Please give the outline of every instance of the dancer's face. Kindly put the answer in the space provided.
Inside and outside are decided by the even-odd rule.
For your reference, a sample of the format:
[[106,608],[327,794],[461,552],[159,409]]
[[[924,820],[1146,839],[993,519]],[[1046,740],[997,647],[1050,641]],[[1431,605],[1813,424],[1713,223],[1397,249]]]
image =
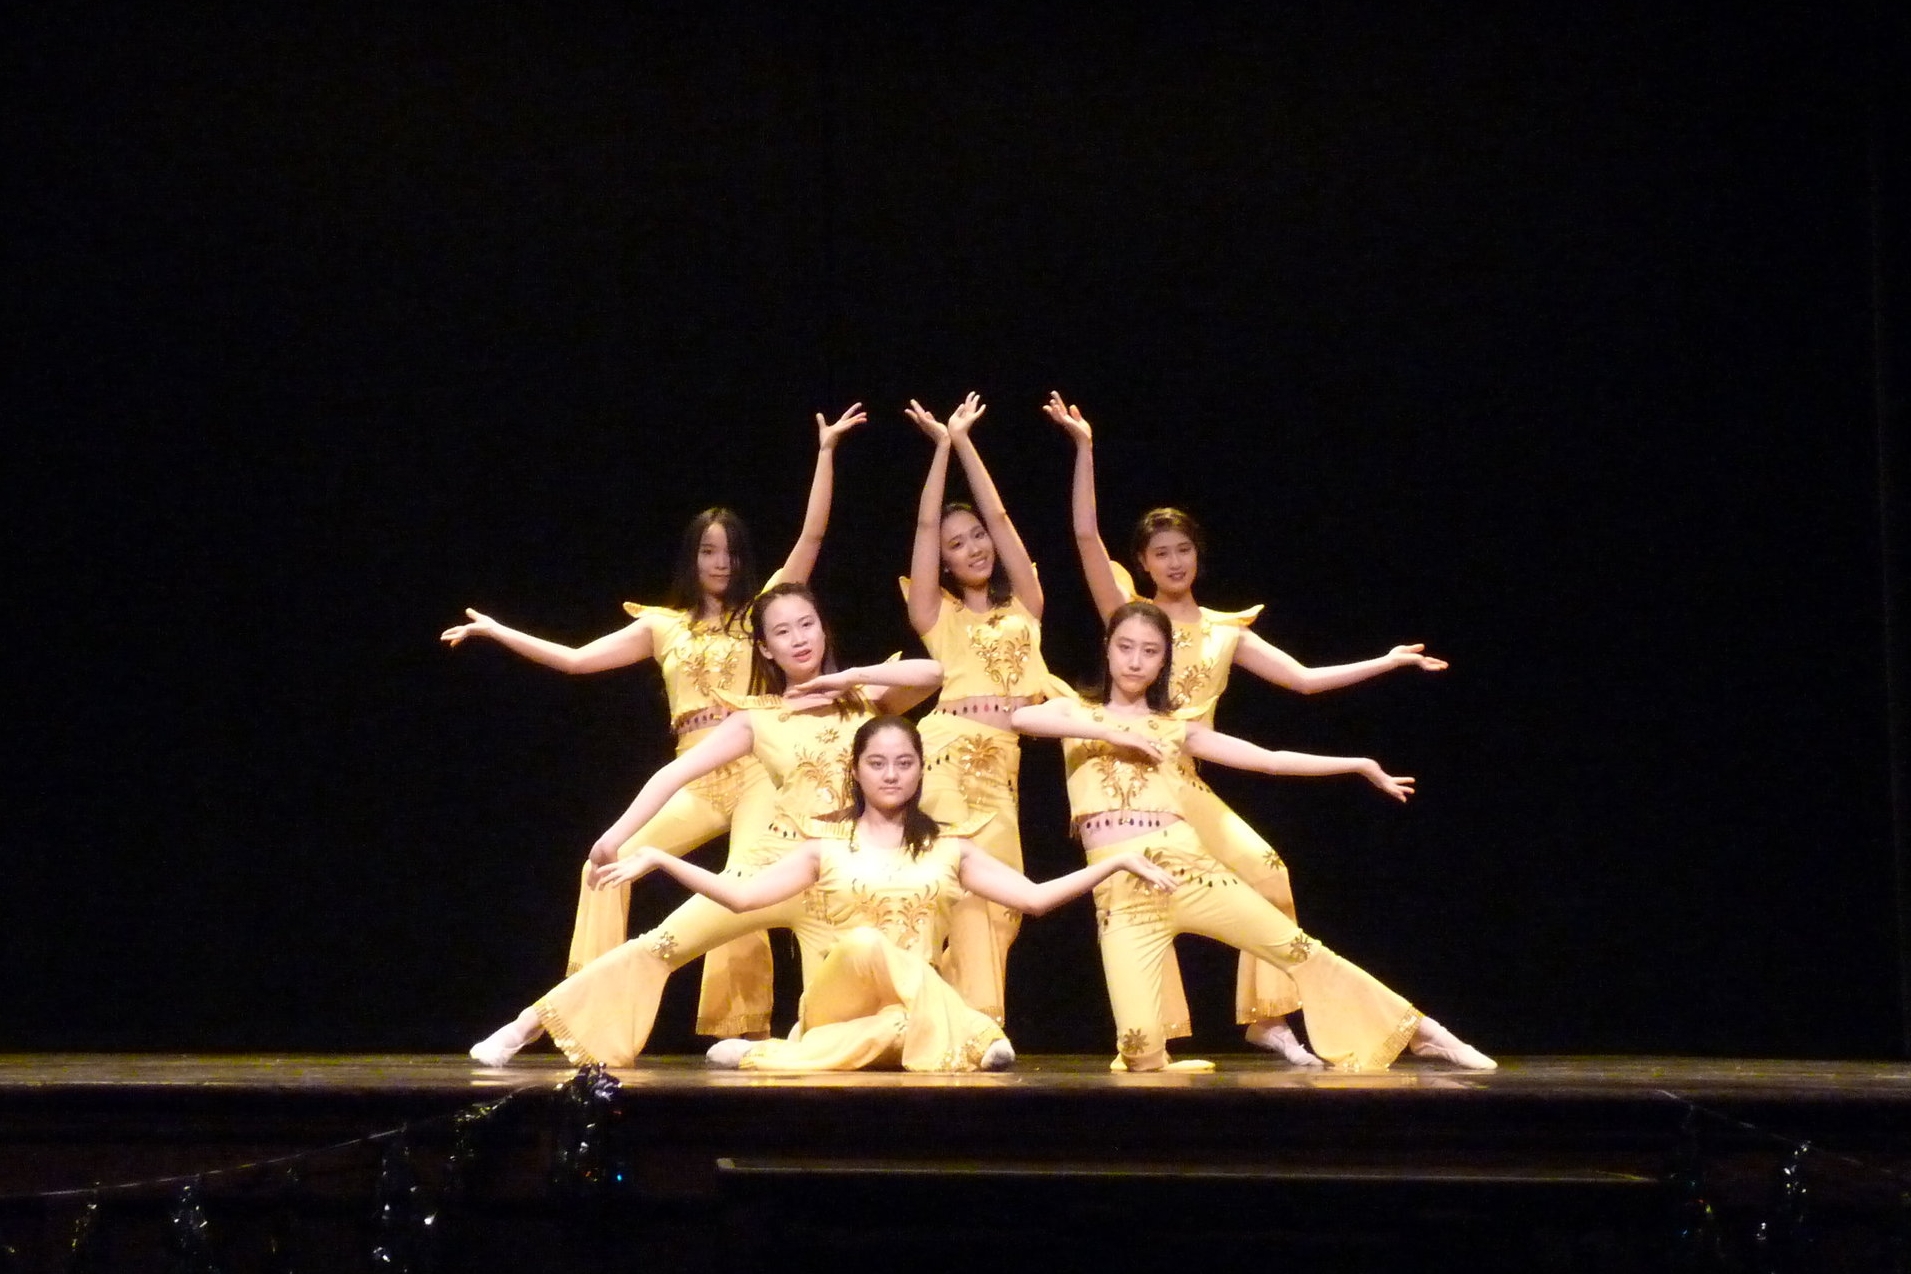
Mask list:
[[907,806],[919,790],[922,772],[922,759],[909,735],[903,730],[892,727],[878,730],[869,736],[855,763],[855,776],[867,806],[886,814],[895,814]]
[[1109,637],[1106,654],[1110,683],[1127,698],[1141,699],[1158,676],[1168,654],[1167,646],[1158,627],[1140,616],[1131,616],[1115,628]]
[[1158,594],[1182,595],[1190,591],[1197,573],[1198,555],[1194,542],[1185,532],[1171,529],[1157,532],[1150,537],[1142,552],[1142,566],[1153,582]]
[[956,510],[946,515],[941,522],[941,560],[943,565],[960,584],[969,588],[985,588],[994,572],[996,558],[992,540],[985,526],[977,516],[965,510]]
[[727,531],[721,523],[713,522],[702,532],[697,549],[697,575],[699,586],[705,595],[721,598],[727,591],[734,568]]
[[811,602],[800,595],[779,596],[768,603],[763,612],[764,639],[761,647],[763,654],[777,664],[791,684],[807,680],[820,672],[826,653],[826,640],[820,616]]

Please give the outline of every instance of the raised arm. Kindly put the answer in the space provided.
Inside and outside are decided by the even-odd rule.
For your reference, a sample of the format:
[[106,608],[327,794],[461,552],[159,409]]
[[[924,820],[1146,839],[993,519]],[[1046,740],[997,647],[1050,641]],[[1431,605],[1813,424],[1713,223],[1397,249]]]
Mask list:
[[970,842],[963,841],[959,877],[961,886],[985,899],[1028,915],[1041,915],[1093,889],[1098,883],[1119,871],[1129,871],[1165,893],[1174,890],[1176,882],[1167,872],[1137,852],[1117,855],[1045,882],[1034,882],[1020,872],[992,858]]
[[1403,802],[1414,793],[1414,777],[1388,775],[1372,758],[1332,757],[1281,750],[1271,750],[1196,724],[1189,724],[1185,750],[1196,758],[1239,769],[1274,775],[1309,777],[1354,774],[1364,778],[1384,793]]
[[486,637],[527,659],[568,674],[592,673],[634,664],[654,656],[654,636],[647,618],[640,617],[621,629],[598,638],[580,647],[572,647],[510,628],[469,607],[465,612],[470,622],[445,629],[439,640],[454,648],[470,637]]
[[1312,694],[1348,686],[1399,668],[1415,667],[1428,671],[1440,671],[1449,667],[1445,660],[1426,655],[1422,644],[1396,646],[1387,655],[1354,663],[1317,667],[1303,665],[1285,652],[1250,631],[1244,633],[1236,647],[1233,661],[1235,665],[1270,683],[1304,694]]
[[951,443],[948,429],[914,399],[904,413],[936,444],[919,501],[912,552],[907,606],[911,626],[921,636],[934,626],[940,610],[940,529]]
[[1014,594],[1039,621],[1044,607],[1043,593],[1030,556],[1007,514],[999,493],[971,438],[971,428],[987,409],[972,391],[951,415],[948,428],[954,450],[961,463],[982,520],[993,542],[997,558],[1005,568]]
[[738,712],[729,715],[698,743],[656,771],[644,785],[627,810],[594,842],[590,856],[593,863],[604,864],[614,860],[619,848],[661,809],[666,801],[688,783],[748,754],[755,743],[748,713]]
[[1052,391],[1043,411],[1064,429],[1075,443],[1076,453],[1071,495],[1071,511],[1074,536],[1090,594],[1103,621],[1116,609],[1130,600],[1116,579],[1098,524],[1092,444],[1092,429],[1077,407],[1066,404],[1058,393]]
[[815,417],[818,433],[818,454],[803,525],[796,542],[782,567],[781,578],[788,582],[807,582],[817,562],[828,525],[833,496],[833,453],[842,436],[867,418],[861,403],[851,405],[833,425],[827,423],[820,412]]
[[827,702],[850,688],[866,687],[876,691],[869,698],[883,712],[902,712],[922,701],[942,686],[942,666],[934,659],[892,659],[882,664],[853,667],[821,675],[789,688],[785,701],[814,697]]
[[761,871],[744,878],[711,872],[648,846],[618,862],[592,867],[590,885],[597,890],[634,881],[658,869],[689,889],[737,913],[768,907],[794,896],[817,882],[819,859],[815,842],[806,842]]

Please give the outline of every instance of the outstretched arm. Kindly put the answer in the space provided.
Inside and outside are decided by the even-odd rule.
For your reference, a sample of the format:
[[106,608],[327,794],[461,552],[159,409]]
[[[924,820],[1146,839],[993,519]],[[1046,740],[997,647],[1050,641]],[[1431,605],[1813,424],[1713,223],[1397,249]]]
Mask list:
[[485,637],[530,660],[568,674],[591,673],[630,665],[654,656],[654,635],[646,618],[638,618],[624,628],[597,638],[581,647],[571,647],[510,628],[469,607],[465,612],[470,622],[445,629],[439,640],[454,648],[469,637]]
[[619,848],[661,809],[668,799],[690,782],[748,754],[755,744],[748,714],[740,712],[730,714],[703,739],[654,773],[621,817],[596,840],[590,853],[591,861],[601,864],[614,860]]
[[940,611],[940,528],[951,443],[948,428],[913,399],[905,412],[935,444],[935,451],[925,478],[919,502],[911,559],[910,583],[907,601],[910,623],[919,635],[926,633],[934,626]]
[[1125,729],[1111,722],[1095,720],[1064,699],[1051,699],[1035,705],[1027,705],[1017,709],[1011,714],[1011,727],[1019,733],[1037,737],[1078,738],[1102,742],[1123,750],[1133,758],[1154,762],[1161,761],[1161,753],[1154,741],[1145,735]]
[[884,712],[902,712],[920,702],[942,685],[942,666],[932,658],[892,660],[881,664],[853,667],[821,675],[789,688],[785,702],[814,696],[821,700],[832,700],[844,691],[858,686],[874,688],[871,700]]
[[1164,893],[1175,889],[1175,881],[1167,872],[1138,853],[1120,854],[1044,882],[1034,882],[1020,872],[997,861],[968,841],[963,841],[959,880],[964,888],[988,900],[1028,915],[1041,915],[1093,889],[1098,883],[1119,871],[1129,871]]
[[815,842],[809,842],[788,853],[772,865],[744,878],[714,873],[648,846],[618,862],[592,868],[590,883],[595,890],[632,882],[655,870],[661,870],[687,888],[735,912],[744,912],[774,905],[800,893],[817,881],[819,861]]
[[1071,510],[1074,535],[1090,594],[1103,621],[1129,599],[1116,579],[1098,526],[1092,444],[1092,429],[1077,407],[1066,404],[1058,393],[1053,391],[1043,410],[1068,433],[1076,447],[1071,497]]
[[1372,758],[1332,757],[1281,750],[1271,750],[1196,724],[1189,724],[1186,742],[1186,751],[1196,758],[1235,768],[1272,775],[1299,776],[1328,776],[1342,774],[1358,774],[1386,794],[1404,802],[1413,794],[1415,778],[1389,775]]
[[1317,667],[1306,666],[1252,632],[1245,632],[1236,647],[1233,661],[1235,665],[1266,681],[1303,694],[1311,694],[1352,685],[1398,668],[1415,667],[1428,671],[1440,671],[1449,667],[1445,660],[1426,655],[1422,644],[1396,646],[1387,655],[1354,663]]
[[977,394],[971,392],[951,415],[948,429],[955,452],[961,463],[982,520],[993,542],[997,557],[1008,575],[1013,593],[1039,621],[1043,611],[1044,596],[1030,556],[1007,514],[999,493],[970,436],[971,427],[986,411]]
[[833,452],[844,434],[867,419],[861,403],[851,405],[833,425],[827,424],[820,412],[815,416],[818,433],[818,454],[803,525],[798,538],[782,568],[781,577],[788,582],[804,583],[808,581],[818,559],[828,525],[833,497]]

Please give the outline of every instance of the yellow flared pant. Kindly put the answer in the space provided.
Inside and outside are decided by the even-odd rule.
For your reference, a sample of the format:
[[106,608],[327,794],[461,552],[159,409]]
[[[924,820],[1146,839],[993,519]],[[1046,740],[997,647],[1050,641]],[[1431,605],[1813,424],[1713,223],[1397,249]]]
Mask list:
[[[1181,796],[1184,817],[1201,841],[1203,849],[1291,919],[1297,921],[1288,868],[1275,848],[1202,782],[1183,782]],[[1303,1006],[1300,988],[1292,977],[1277,965],[1243,952],[1238,963],[1236,997],[1237,1024],[1288,1016]],[[1174,996],[1181,995],[1177,969]]]
[[[940,822],[952,827],[984,814],[993,816],[972,834],[974,842],[994,859],[1020,871],[1023,865],[1017,794],[1020,738],[1013,732],[959,716],[932,712],[920,724],[926,760],[922,807]],[[1006,960],[1021,923],[1020,913],[965,892],[952,907],[945,951],[939,963],[941,975],[972,1007],[999,1022],[1005,1021]]]
[[[725,868],[736,862],[735,845],[761,841],[772,817],[775,787],[755,757],[744,757],[680,790],[617,851],[620,859],[647,845],[679,858],[728,830],[733,848]],[[773,981],[771,952],[766,933],[757,931],[709,951],[704,964],[696,1029],[701,1034],[723,1036],[754,1035],[769,1030]],[[628,938],[629,885],[595,891],[588,886],[590,866],[585,863],[566,972],[574,974]],[[706,729],[686,736],[679,744],[680,752],[709,733]]]
[[1095,886],[1099,943],[1120,1053],[1131,1070],[1157,1069],[1167,1058],[1161,1018],[1162,970],[1175,935],[1186,932],[1214,938],[1276,965],[1301,988],[1309,1038],[1317,1054],[1334,1066],[1350,1070],[1386,1069],[1413,1035],[1421,1016],[1411,1005],[1372,976],[1303,933],[1294,921],[1203,851],[1193,827],[1184,822],[1088,852],[1090,862],[1123,852],[1140,850],[1176,877],[1178,888],[1164,895],[1123,871]]
[[[807,891],[775,906],[745,913],[733,912],[701,896],[693,896],[655,928],[598,957],[539,999],[532,1008],[559,1048],[574,1065],[629,1065],[648,1040],[667,977],[686,963],[744,935],[762,935],[770,928],[787,928],[796,933],[806,982],[834,941],[835,931],[809,907]],[[766,1004],[770,993],[767,962],[763,984],[739,983],[739,994],[760,995]]]
[[835,1071],[899,1065],[907,1071],[961,1072],[977,1070],[985,1050],[1004,1035],[995,1021],[968,1005],[925,959],[899,948],[874,928],[860,927],[843,934],[815,974],[804,995],[799,1038],[758,1042],[743,1055],[740,1068],[763,1071]]

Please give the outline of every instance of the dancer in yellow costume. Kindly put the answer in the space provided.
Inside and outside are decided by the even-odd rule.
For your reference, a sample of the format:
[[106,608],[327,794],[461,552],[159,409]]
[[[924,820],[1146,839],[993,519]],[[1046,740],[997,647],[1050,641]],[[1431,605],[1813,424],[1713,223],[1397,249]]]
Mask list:
[[[662,676],[678,756],[695,746],[731,711],[718,695],[748,691],[750,664],[746,611],[760,584],[747,529],[735,512],[716,506],[695,517],[684,534],[666,605],[625,604],[629,625],[575,648],[510,628],[471,608],[468,623],[446,629],[440,639],[453,648],[469,637],[486,637],[526,658],[569,674],[597,673],[655,658]],[[756,838],[770,816],[771,785],[754,759],[747,757],[701,778],[674,796],[632,839],[676,855],[686,854],[736,826],[746,840]],[[757,932],[708,953],[703,972],[696,1030],[707,1035],[767,1034],[773,982],[768,936]],[[817,414],[818,451],[805,517],[798,539],[772,581],[807,582],[820,553],[833,501],[833,452],[843,436],[867,417],[855,403],[833,425]],[[592,891],[585,882],[592,863],[585,862],[566,973],[574,972],[627,938],[629,890]]]
[[[910,575],[903,583],[911,623],[931,656],[942,665],[945,680],[935,708],[920,724],[927,760],[922,806],[942,823],[954,825],[973,815],[990,814],[973,838],[995,860],[1019,872],[1023,865],[1018,808],[1019,737],[1008,727],[1013,709],[1041,700],[1050,682],[1039,648],[1043,593],[1029,554],[1008,517],[995,486],[971,439],[971,428],[987,409],[973,392],[951,414],[946,426],[913,399],[907,413],[936,445],[919,503]],[[1017,911],[972,895],[956,901],[940,971],[971,1005],[1000,1022],[1004,1021],[1006,959],[1021,919]],[[943,503],[951,450],[960,458],[976,504]]]
[[1172,625],[1165,613],[1146,600],[1117,607],[1104,633],[1103,688],[1081,703],[1060,699],[1016,711],[1013,725],[1024,733],[1062,738],[1073,824],[1091,864],[1138,850],[1176,879],[1177,889],[1164,896],[1117,876],[1096,887],[1098,934],[1121,1060],[1129,1070],[1157,1070],[1169,1065],[1161,1008],[1163,964],[1177,933],[1190,932],[1212,937],[1277,965],[1302,988],[1309,1036],[1325,1061],[1347,1070],[1385,1069],[1405,1046],[1468,1069],[1492,1069],[1495,1065],[1357,966],[1332,952],[1208,853],[1183,813],[1185,758],[1277,775],[1358,774],[1402,802],[1413,792],[1413,778],[1389,776],[1372,760],[1266,750],[1168,711]]
[[[1425,654],[1423,645],[1402,645],[1375,659],[1324,667],[1308,667],[1250,631],[1261,606],[1230,614],[1198,606],[1192,593],[1204,544],[1198,524],[1180,510],[1165,508],[1147,512],[1135,529],[1134,559],[1154,584],[1154,600],[1174,622],[1170,705],[1203,725],[1212,726],[1219,698],[1235,666],[1274,684],[1306,695],[1347,686],[1399,668],[1445,670],[1447,662]],[[1288,870],[1280,854],[1187,768],[1183,813],[1210,852],[1294,919],[1296,914]],[[1091,427],[1079,411],[1052,393],[1044,411],[1067,431],[1077,445],[1072,504],[1074,532],[1090,592],[1104,620],[1120,605],[1138,597],[1129,574],[1110,559],[1100,535],[1096,506]],[[1298,986],[1278,966],[1242,953],[1237,976],[1236,1016],[1250,1042],[1300,1065],[1321,1065],[1294,1034],[1286,1018],[1301,1006]],[[1164,979],[1164,1012],[1174,1036],[1188,1034],[1186,1002],[1172,953]]]
[[803,895],[807,910],[833,929],[832,946],[805,991],[798,1030],[789,1040],[721,1040],[707,1055],[714,1065],[769,1071],[827,1071],[898,1065],[909,1071],[968,1071],[1004,1069],[1015,1057],[997,1022],[971,1006],[938,975],[934,964],[952,904],[967,890],[1022,913],[1039,914],[1086,892],[1115,872],[1127,871],[1156,888],[1173,888],[1169,876],[1137,853],[1118,856],[1037,885],[956,832],[944,829],[918,802],[924,767],[922,739],[907,718],[886,715],[865,722],[853,737],[851,807],[846,818],[816,825],[820,835],[749,878],[719,876],[653,851],[600,870],[600,882],[627,881],[659,869],[705,897],[738,912],[756,911]]
[[[748,840],[736,829],[725,874],[748,878],[803,842],[808,821],[847,804],[850,738],[872,709],[858,686],[877,687],[874,703],[889,711],[910,707],[940,685],[940,670],[933,660],[900,660],[865,668],[834,671],[828,631],[807,586],[785,583],[766,589],[751,607],[753,644],[752,697],[726,698],[733,710],[704,740],[657,771],[621,817],[593,845],[592,861],[608,866],[665,804],[689,783],[745,756],[755,756],[776,788],[771,819]],[[698,896],[678,908],[657,927],[597,958],[469,1051],[484,1065],[501,1065],[546,1028],[572,1061],[627,1064],[647,1041],[666,977],[687,962],[737,937],[781,926],[796,932],[808,981],[828,930],[796,900],[740,916]]]

